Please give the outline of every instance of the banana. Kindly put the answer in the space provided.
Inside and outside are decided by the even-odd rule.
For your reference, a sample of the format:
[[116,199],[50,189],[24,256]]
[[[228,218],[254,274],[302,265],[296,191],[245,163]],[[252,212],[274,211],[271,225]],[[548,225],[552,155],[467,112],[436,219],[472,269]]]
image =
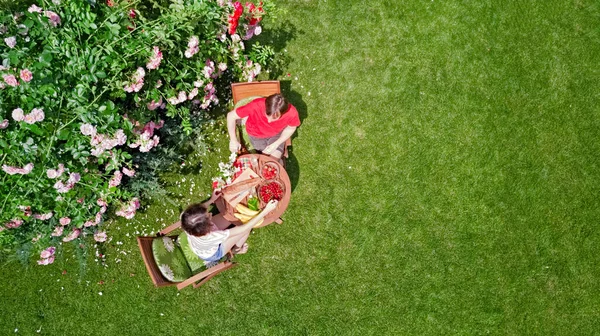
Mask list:
[[240,213],[245,215],[252,216],[252,217],[258,214],[258,211],[252,210],[243,205],[239,203],[236,206],[236,210]]
[[237,218],[244,223],[248,222],[254,216],[250,216],[239,213],[234,213],[233,215]]
[[254,225],[255,229],[257,227],[260,227],[264,221],[264,217],[263,219],[261,219],[258,223]]

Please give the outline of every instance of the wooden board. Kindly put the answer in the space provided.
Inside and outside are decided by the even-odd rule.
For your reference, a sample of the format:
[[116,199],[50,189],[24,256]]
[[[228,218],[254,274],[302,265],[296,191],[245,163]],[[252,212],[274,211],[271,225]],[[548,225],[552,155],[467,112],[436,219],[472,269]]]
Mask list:
[[[247,190],[235,195],[223,195],[223,197],[231,206],[235,208],[235,206],[247,196],[248,196],[251,190]],[[232,185],[252,178],[260,178],[260,176],[251,169],[248,168],[243,171],[241,175],[239,176],[231,183]]]

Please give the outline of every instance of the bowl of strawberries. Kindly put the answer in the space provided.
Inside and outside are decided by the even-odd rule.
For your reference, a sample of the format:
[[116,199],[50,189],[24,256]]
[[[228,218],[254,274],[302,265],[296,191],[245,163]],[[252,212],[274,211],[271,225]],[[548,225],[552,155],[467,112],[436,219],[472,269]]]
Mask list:
[[267,162],[263,164],[261,172],[261,176],[266,180],[271,180],[276,178],[279,177],[279,168],[277,164],[272,162]]
[[279,201],[283,198],[285,190],[284,184],[277,180],[267,180],[261,184],[258,188],[258,196],[263,208],[270,200],[275,200]]

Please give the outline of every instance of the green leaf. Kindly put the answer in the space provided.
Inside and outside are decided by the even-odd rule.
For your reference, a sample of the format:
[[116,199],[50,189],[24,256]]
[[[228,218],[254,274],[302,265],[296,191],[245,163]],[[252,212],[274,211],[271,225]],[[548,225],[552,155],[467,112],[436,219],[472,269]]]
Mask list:
[[27,129],[36,134],[41,136],[45,134],[44,133],[43,130],[39,128],[36,124],[29,124],[23,123],[23,128]]
[[45,63],[50,63],[53,59],[52,53],[48,51],[45,50],[40,56],[39,61]]
[[57,138],[61,140],[68,140],[69,138],[70,132],[68,130],[64,129],[63,129],[59,131],[57,135]]

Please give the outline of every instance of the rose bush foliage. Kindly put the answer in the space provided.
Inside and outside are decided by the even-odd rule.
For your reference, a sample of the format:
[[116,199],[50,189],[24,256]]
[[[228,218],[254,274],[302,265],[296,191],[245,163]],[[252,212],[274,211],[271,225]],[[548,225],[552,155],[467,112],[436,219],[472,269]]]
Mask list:
[[99,2],[82,0],[46,0],[25,8],[20,12],[4,12],[0,18],[0,231],[0,246],[11,251],[26,246],[41,250],[39,264],[54,262],[55,247],[70,241],[80,242],[86,234],[95,237],[96,241],[106,241],[106,234],[99,228],[108,212],[127,218],[133,217],[141,202],[122,186],[136,174],[131,154],[146,153],[161,143],[159,132],[166,119],[179,119],[183,130],[189,133],[197,111],[210,109],[219,103],[216,80],[224,75],[233,80],[252,81],[272,57],[272,49],[255,43],[252,49],[244,43],[261,32],[260,23],[268,5],[262,4],[200,0],[146,1],[111,0]]

